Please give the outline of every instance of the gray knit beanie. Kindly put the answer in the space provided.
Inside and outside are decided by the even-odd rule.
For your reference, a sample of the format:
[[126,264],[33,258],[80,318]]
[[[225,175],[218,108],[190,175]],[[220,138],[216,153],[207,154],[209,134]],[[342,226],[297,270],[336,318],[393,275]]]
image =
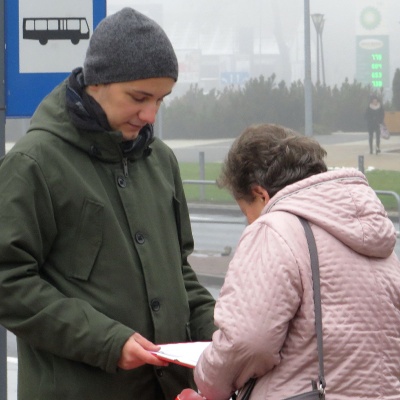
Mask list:
[[170,41],[161,27],[153,20],[131,8],[125,8],[101,21],[92,34],[83,67],[85,85],[132,81],[150,78],[169,77],[176,81],[178,77],[178,64],[175,52]]

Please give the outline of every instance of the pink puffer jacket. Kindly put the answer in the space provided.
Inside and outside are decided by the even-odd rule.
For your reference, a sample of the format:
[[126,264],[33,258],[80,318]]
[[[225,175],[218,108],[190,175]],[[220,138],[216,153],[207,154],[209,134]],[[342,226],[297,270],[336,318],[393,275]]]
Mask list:
[[219,329],[213,336],[213,342],[203,353],[195,370],[195,380],[202,394],[210,400],[226,400],[252,376],[259,377],[250,399],[280,399],[311,390],[310,380],[318,378],[318,370],[312,282],[308,247],[303,228],[295,215],[302,216],[309,221],[315,237],[319,255],[322,305],[325,373],[327,385],[326,394],[328,400],[381,399],[400,399],[400,263],[393,251],[396,243],[396,232],[382,205],[362,174],[355,170],[347,169],[323,173],[286,187],[270,200],[260,217],[245,229],[231,263],[215,309],[215,321]]

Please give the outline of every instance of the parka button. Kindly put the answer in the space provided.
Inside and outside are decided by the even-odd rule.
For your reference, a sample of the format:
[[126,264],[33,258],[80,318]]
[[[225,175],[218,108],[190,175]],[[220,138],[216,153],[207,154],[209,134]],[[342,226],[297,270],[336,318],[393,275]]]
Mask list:
[[118,185],[122,188],[125,188],[127,185],[125,178],[122,176],[118,176],[117,181]]
[[159,311],[161,306],[160,303],[161,302],[157,299],[153,299],[151,302],[151,309],[154,311]]
[[156,370],[156,372],[158,376],[158,377],[162,377],[163,375],[163,370],[159,368]]
[[143,234],[141,232],[137,232],[135,235],[135,239],[138,244],[144,244],[145,240],[145,238]]
[[94,156],[100,156],[101,154],[101,153],[97,146],[95,145],[91,145],[90,150],[90,154]]

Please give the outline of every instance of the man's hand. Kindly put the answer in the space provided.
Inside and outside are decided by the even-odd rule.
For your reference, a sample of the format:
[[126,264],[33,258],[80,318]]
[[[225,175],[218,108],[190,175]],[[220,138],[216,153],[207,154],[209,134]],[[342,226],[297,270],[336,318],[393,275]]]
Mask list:
[[118,362],[118,367],[125,370],[130,370],[141,366],[145,364],[150,364],[163,367],[168,366],[168,363],[164,361],[159,359],[148,351],[156,351],[160,350],[160,346],[154,344],[146,339],[138,333],[134,333],[126,342],[122,349],[121,356]]

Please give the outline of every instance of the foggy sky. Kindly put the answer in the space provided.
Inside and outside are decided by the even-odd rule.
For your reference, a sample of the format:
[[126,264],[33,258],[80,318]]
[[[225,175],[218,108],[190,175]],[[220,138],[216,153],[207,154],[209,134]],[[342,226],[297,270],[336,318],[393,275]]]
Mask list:
[[[297,76],[295,63],[304,63],[304,0],[139,0],[107,0],[107,13],[111,14],[126,6],[140,10],[151,4],[162,4],[162,15],[157,16],[163,20],[158,20],[169,36],[176,50],[186,47],[196,48],[208,39],[216,38],[213,32],[220,31],[220,37],[227,36],[240,27],[251,27],[254,31],[254,40],[260,47],[271,46],[271,51],[278,51],[273,33],[279,20],[283,32],[285,41],[291,50],[291,60],[294,66],[292,81],[305,76]],[[310,13],[324,13],[325,23],[323,34],[323,46],[327,86],[341,85],[347,77],[352,83],[355,77],[356,60],[355,49],[356,19],[358,0],[310,0]],[[363,5],[386,3],[388,11],[383,17],[388,28],[390,48],[390,83],[396,68],[400,68],[400,0],[361,0]],[[313,81],[316,77],[316,33],[312,22],[310,22]],[[273,16],[278,14],[279,18]]]

